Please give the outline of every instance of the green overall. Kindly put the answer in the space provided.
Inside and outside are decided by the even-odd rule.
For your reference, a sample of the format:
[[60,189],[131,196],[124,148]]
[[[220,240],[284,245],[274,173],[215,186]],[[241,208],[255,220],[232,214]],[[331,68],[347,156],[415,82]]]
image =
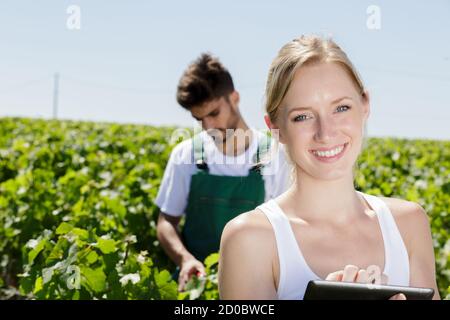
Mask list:
[[226,176],[210,174],[205,159],[202,140],[197,134],[193,139],[194,160],[198,168],[197,173],[192,176],[186,211],[186,219],[182,234],[187,250],[195,256],[199,261],[203,261],[209,254],[218,252],[222,232],[226,223],[243,212],[252,210],[265,200],[265,191],[263,178],[260,172],[262,167],[259,163],[261,158],[270,149],[270,138],[265,136],[259,139],[257,152],[253,160],[257,165],[251,168],[247,176]]

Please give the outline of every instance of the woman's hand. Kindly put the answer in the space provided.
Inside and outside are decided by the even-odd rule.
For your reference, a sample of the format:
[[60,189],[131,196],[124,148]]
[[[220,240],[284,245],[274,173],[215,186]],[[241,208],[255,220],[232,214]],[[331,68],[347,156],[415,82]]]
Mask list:
[[[380,269],[378,266],[374,265],[369,266],[367,269],[361,269],[356,266],[352,265],[346,265],[343,270],[339,270],[335,272],[329,274],[326,278],[326,280],[331,281],[355,282],[358,283],[366,283],[378,285],[383,284],[387,284],[388,277],[384,274],[382,274]],[[388,300],[406,300],[406,296],[401,293],[393,296]]]
[[381,271],[379,267],[375,265],[371,265],[366,269],[361,269],[354,265],[346,265],[343,270],[339,270],[335,272],[329,274],[325,280],[332,281],[355,282],[360,283],[383,284],[387,284],[387,276],[381,273]]

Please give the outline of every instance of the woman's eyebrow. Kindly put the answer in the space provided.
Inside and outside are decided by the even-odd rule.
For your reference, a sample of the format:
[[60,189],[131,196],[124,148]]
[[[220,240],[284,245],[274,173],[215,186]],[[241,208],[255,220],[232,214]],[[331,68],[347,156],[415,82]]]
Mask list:
[[313,108],[309,107],[295,107],[291,109],[290,109],[288,114],[289,114],[295,111],[311,110]]
[[[289,114],[294,111],[312,110],[314,108],[310,107],[295,107],[291,109],[290,109],[288,113]],[[353,100],[352,98],[348,96],[344,96],[336,99],[331,102],[330,105],[332,105],[336,104],[341,101],[346,99]]]
[[331,104],[335,104],[341,101],[346,99],[353,100],[352,98],[348,96],[344,96],[344,97],[339,98],[332,101]]

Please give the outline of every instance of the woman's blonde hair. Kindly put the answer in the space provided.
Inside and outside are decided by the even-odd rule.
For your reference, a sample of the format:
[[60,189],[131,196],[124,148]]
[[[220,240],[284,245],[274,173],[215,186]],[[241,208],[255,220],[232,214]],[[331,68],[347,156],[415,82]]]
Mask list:
[[278,118],[280,106],[291,84],[296,72],[300,67],[316,63],[327,62],[333,62],[341,65],[351,78],[360,94],[364,95],[365,89],[360,77],[353,65],[343,50],[331,39],[326,39],[313,35],[308,36],[302,36],[289,42],[282,47],[273,61],[270,67],[266,84],[265,97],[265,110],[273,124]]
[[[265,97],[265,109],[272,123],[276,123],[279,115],[281,104],[287,93],[293,80],[295,74],[298,69],[303,66],[319,63],[336,63],[343,67],[352,80],[356,88],[362,97],[366,97],[364,85],[358,73],[346,54],[333,40],[324,38],[314,35],[304,35],[289,42],[282,47],[273,61],[270,67],[266,84]],[[295,181],[296,175],[295,173],[296,169],[288,148],[285,149],[287,158],[292,167],[291,174],[292,181]],[[364,127],[363,149],[366,143],[366,127]],[[357,163],[352,170],[355,172]]]

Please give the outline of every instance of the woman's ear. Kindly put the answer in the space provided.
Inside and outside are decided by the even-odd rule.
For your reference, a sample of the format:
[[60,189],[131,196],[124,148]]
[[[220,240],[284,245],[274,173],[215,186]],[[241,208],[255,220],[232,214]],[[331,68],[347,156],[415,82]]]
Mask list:
[[364,121],[368,121],[367,120],[370,114],[370,99],[369,92],[366,90],[365,90],[362,95],[362,96],[363,109]]
[[271,121],[269,115],[265,114],[264,117],[265,122],[268,128],[271,132],[272,136],[273,137],[277,140],[283,144],[285,144],[284,139],[278,126]]
[[264,120],[269,130],[272,129],[272,125],[273,126],[269,117],[270,116],[266,114],[265,116],[264,114]]

